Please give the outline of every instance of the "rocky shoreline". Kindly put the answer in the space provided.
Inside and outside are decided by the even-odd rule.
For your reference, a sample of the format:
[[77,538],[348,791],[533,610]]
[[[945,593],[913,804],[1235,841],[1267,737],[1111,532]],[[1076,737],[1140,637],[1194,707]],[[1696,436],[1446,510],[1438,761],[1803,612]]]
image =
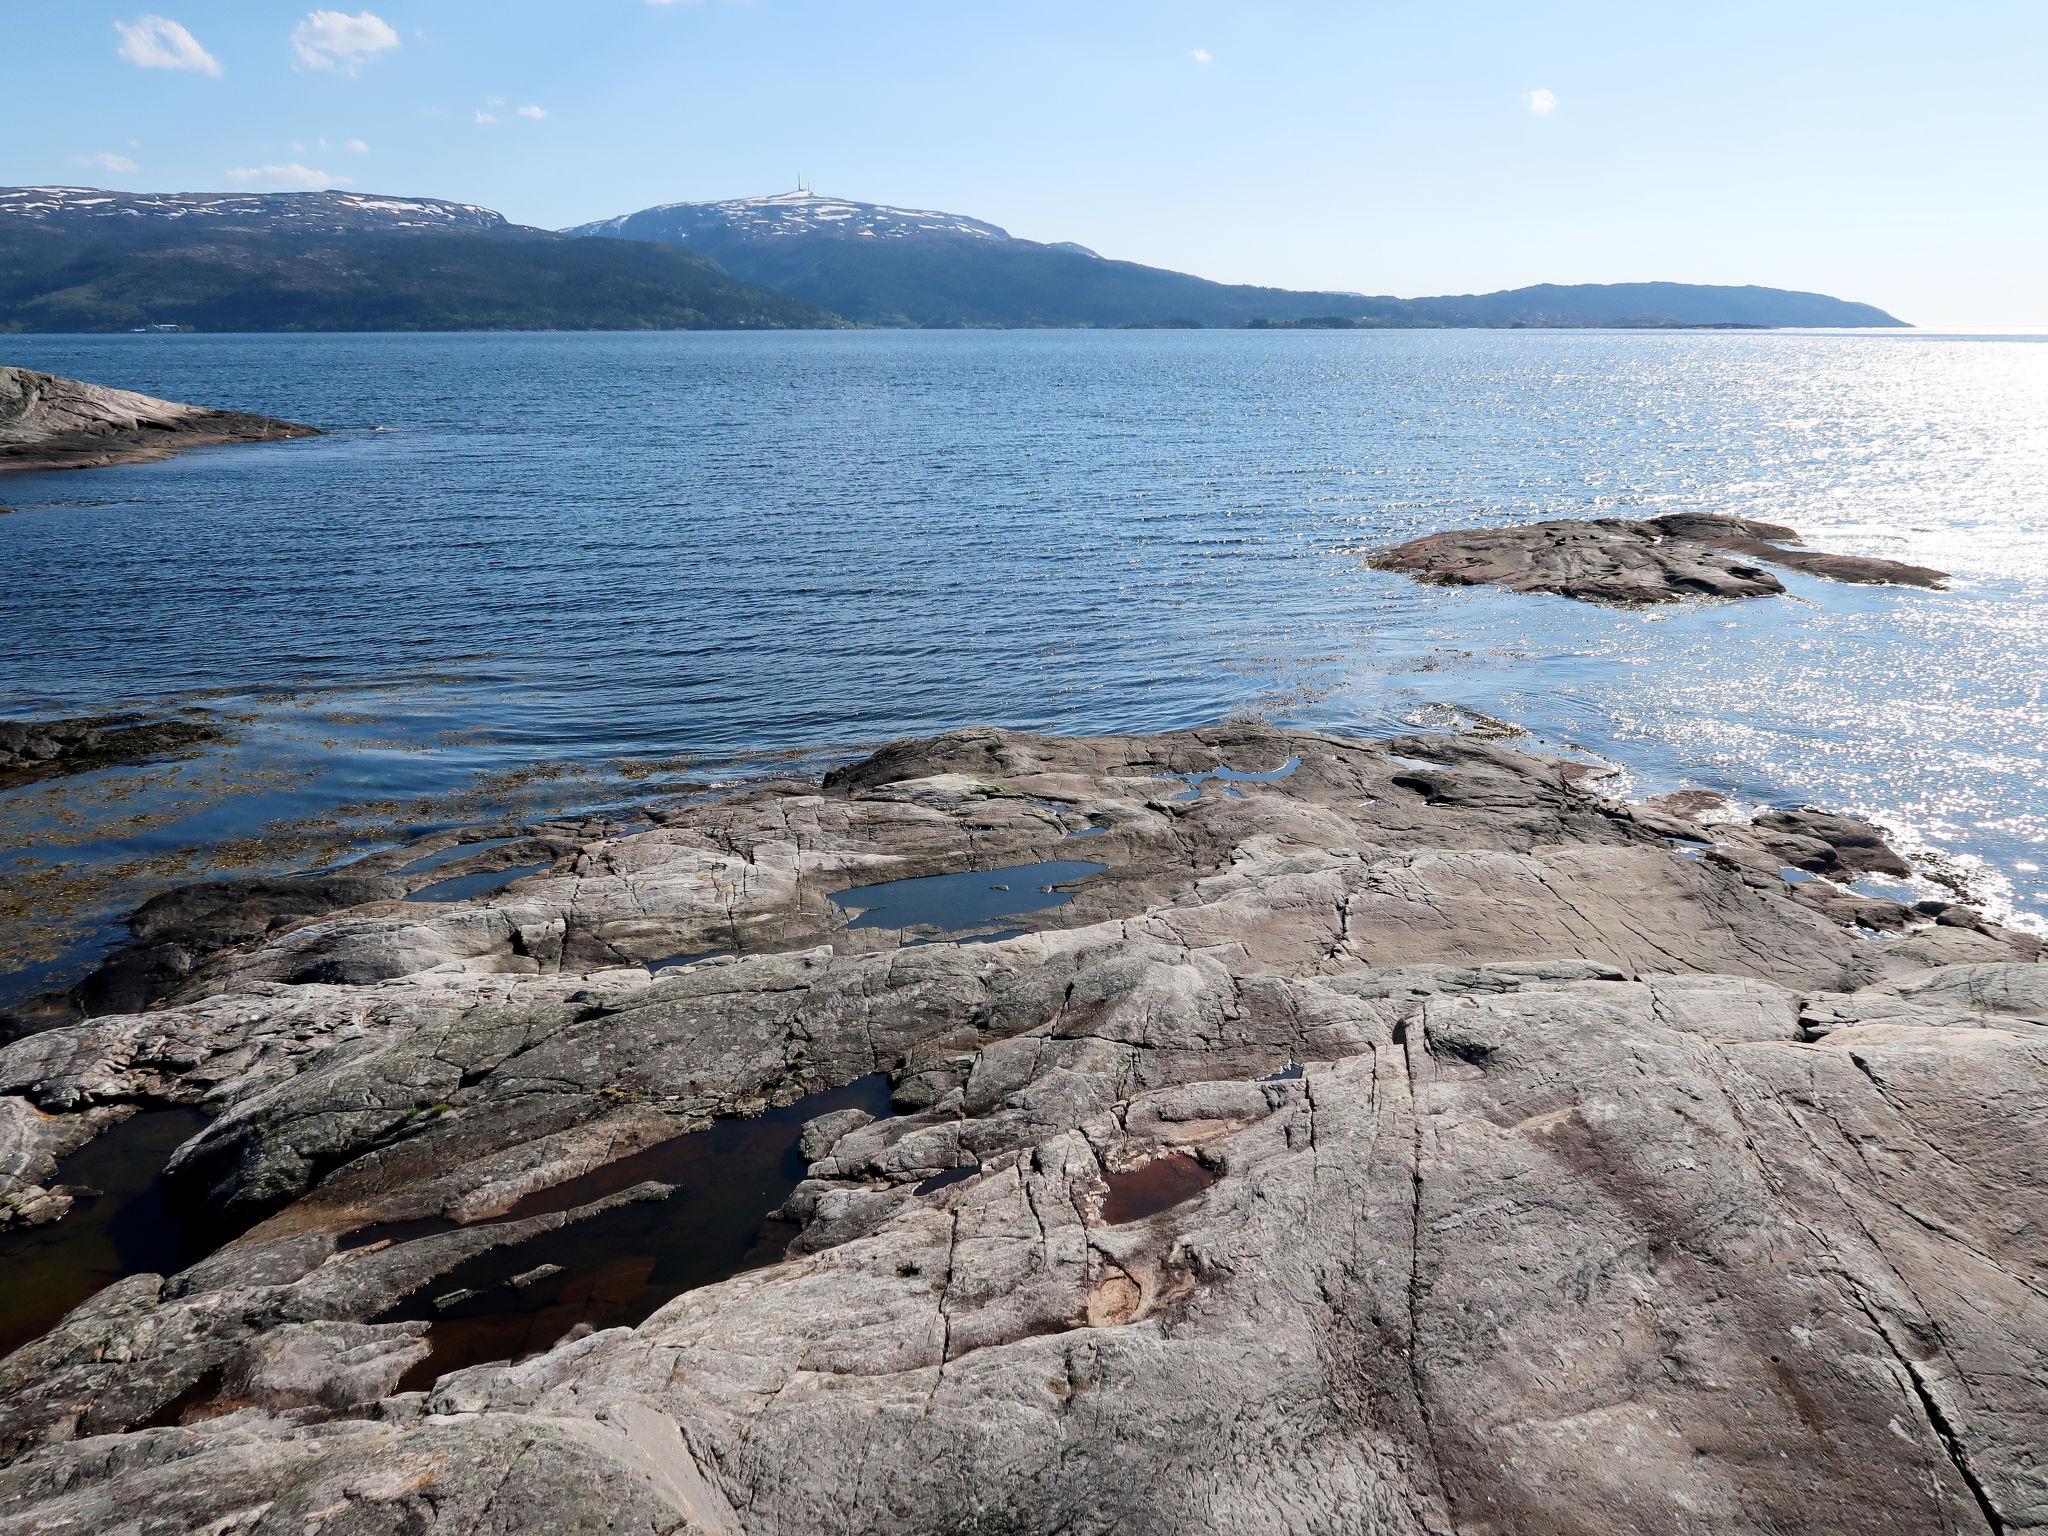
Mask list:
[[0,366],[0,473],[33,472],[153,461],[193,447],[281,440],[321,434],[318,428],[258,415],[187,405],[12,366]]
[[[64,1186],[66,1158],[157,1113],[203,1111],[164,1175],[171,1208],[207,1214],[217,1247],[177,1275],[126,1274],[0,1364],[0,1530],[451,1531],[541,1528],[727,1532],[2022,1530],[2048,1522],[2048,1319],[2039,1107],[2048,1093],[2048,977],[2039,942],[1953,902],[1871,885],[1907,872],[1875,827],[1810,810],[1744,818],[1700,795],[1622,804],[1564,765],[1468,734],[1375,742],[1244,725],[1149,737],[1064,738],[981,730],[893,745],[846,769],[666,810],[625,837],[566,823],[363,873],[315,898],[221,886],[140,924],[121,984],[82,989],[69,1019],[0,1047],[0,1206],[25,1242],[107,1214]],[[668,1232],[726,1233],[731,1256],[678,1270]],[[688,1169],[760,1167],[720,1206]],[[753,1151],[705,1162],[694,1137],[746,1136]]]
[[1627,605],[1660,604],[1700,598],[1738,598],[1784,594],[1784,583],[1757,561],[1839,581],[1943,589],[1947,573],[1884,559],[1830,554],[1800,547],[1800,535],[1791,527],[1729,516],[1681,512],[1648,519],[1559,519],[1518,526],[1456,530],[1424,537],[1371,555],[1368,564],[1437,585],[1496,585],[1515,591],[1551,593],[1585,601]]

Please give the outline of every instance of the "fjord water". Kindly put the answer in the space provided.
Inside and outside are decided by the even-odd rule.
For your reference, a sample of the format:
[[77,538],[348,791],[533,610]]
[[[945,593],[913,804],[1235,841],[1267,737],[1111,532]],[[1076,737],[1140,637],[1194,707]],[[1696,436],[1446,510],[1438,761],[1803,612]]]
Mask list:
[[[394,828],[599,805],[852,753],[877,740],[978,722],[1065,731],[1158,730],[1248,713],[1342,732],[1385,733],[1487,713],[1622,764],[1638,791],[1699,784],[1748,802],[1809,800],[1886,817],[1909,845],[1959,855],[2022,910],[2048,914],[2048,339],[1899,333],[876,333],[9,338],[7,360],[178,399],[258,410],[333,428],[319,439],[0,483],[19,515],[0,519],[0,715],[204,702],[234,724],[236,744],[173,769],[123,770],[0,797],[0,834],[25,908],[106,912],[156,882],[217,868],[315,865]],[[1908,559],[1956,572],[1954,592],[1845,587],[1789,575],[1790,599],[1631,613],[1493,591],[1428,589],[1363,566],[1370,547],[1451,526],[1686,509],[1790,522],[1822,548]],[[16,928],[17,988],[75,968],[93,933]]]

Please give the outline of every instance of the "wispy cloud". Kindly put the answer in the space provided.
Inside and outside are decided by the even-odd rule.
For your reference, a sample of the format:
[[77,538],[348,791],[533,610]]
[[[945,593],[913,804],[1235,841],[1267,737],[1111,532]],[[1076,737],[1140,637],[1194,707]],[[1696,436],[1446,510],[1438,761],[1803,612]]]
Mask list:
[[482,125],[494,124],[499,120],[494,114],[481,110],[477,110],[474,115],[476,123]]
[[225,171],[226,178],[239,182],[260,182],[284,189],[307,190],[350,185],[350,178],[334,176],[323,170],[311,168],[297,162],[284,165],[269,165],[235,168]]
[[188,29],[179,23],[156,15],[145,15],[132,22],[114,22],[120,40],[118,55],[141,68],[197,72],[217,77],[223,73],[222,66],[196,39]]
[[1193,62],[1203,65],[1213,63],[1213,56],[1209,51],[1203,48],[1196,48],[1191,51],[1189,56]]
[[1552,90],[1545,88],[1538,88],[1524,93],[1522,100],[1530,113],[1537,116],[1549,116],[1556,110],[1559,104],[1558,98]]
[[544,120],[548,115],[547,111],[537,105],[523,105],[516,109],[518,116],[535,121]]
[[132,173],[139,169],[138,164],[129,157],[109,151],[100,151],[87,155],[72,155],[72,163],[83,166],[91,166],[117,173]]
[[351,15],[331,10],[314,10],[294,30],[291,37],[296,69],[353,74],[366,59],[400,46],[400,37],[388,23],[369,11]]
[[371,148],[362,138],[351,138],[344,141],[342,147],[350,152],[358,154],[367,154]]

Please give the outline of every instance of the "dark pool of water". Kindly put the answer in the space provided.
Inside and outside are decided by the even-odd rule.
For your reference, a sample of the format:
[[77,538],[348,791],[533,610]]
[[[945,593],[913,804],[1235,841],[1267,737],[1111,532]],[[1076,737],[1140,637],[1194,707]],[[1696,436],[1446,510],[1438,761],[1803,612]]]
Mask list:
[[[527,1198],[502,1220],[566,1209],[651,1180],[677,1186],[664,1200],[625,1204],[549,1233],[469,1259],[383,1315],[380,1321],[430,1321],[431,1356],[408,1372],[400,1390],[423,1388],[448,1371],[497,1360],[515,1359],[549,1347],[580,1322],[598,1329],[634,1325],[678,1294],[778,1258],[795,1229],[769,1219],[805,1176],[798,1143],[804,1123],[829,1112],[857,1107],[880,1119],[891,1114],[888,1075],[876,1074],[751,1118],[723,1120]],[[388,1227],[383,1234],[400,1238],[448,1228],[448,1223]],[[476,1293],[445,1307],[435,1301],[465,1291]]]
[[404,865],[394,873],[401,875],[415,875],[424,873],[497,848],[508,846],[519,839],[507,837],[460,843],[425,856]]
[[849,928],[936,929],[947,934],[970,934],[1022,914],[1058,908],[1073,899],[1072,885],[1102,872],[1107,866],[1084,861],[1046,861],[979,871],[922,877],[857,886],[832,894],[835,904],[857,913]]
[[478,898],[499,891],[518,879],[543,872],[552,867],[551,860],[494,871],[475,871],[452,877],[415,890],[406,898],[411,901],[441,903]]
[[682,953],[647,962],[645,968],[651,973],[657,974],[665,970],[683,967],[707,960],[734,955],[738,952],[730,949],[716,949],[710,950]]
[[178,1147],[204,1129],[208,1117],[194,1109],[141,1111],[60,1162],[57,1183],[98,1189],[99,1195],[79,1199],[64,1219],[52,1225],[0,1234],[0,1356],[43,1334],[68,1312],[117,1279],[136,1273],[173,1274],[205,1255],[208,1240],[176,1216],[166,1201],[161,1173]]
[[1102,1209],[1103,1220],[1110,1225],[1120,1225],[1150,1217],[1194,1198],[1215,1183],[1219,1175],[1188,1153],[1172,1153],[1154,1159],[1134,1169],[1109,1174]]

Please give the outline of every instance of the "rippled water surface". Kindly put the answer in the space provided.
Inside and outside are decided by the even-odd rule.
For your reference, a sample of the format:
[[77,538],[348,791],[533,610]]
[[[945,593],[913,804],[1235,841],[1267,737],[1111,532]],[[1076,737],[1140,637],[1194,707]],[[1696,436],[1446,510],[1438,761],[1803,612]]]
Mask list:
[[[1078,731],[1164,729],[1246,712],[1342,731],[1379,732],[1480,710],[1623,763],[1643,790],[1685,784],[1869,811],[2005,880],[2020,909],[2048,914],[2048,603],[2048,340],[1903,334],[1169,333],[8,338],[5,359],[180,399],[256,409],[334,428],[325,439],[196,454],[158,465],[0,480],[0,563],[0,715],[202,703],[234,726],[236,744],[190,762],[0,795],[18,987],[76,966],[81,935],[51,912],[107,912],[155,882],[224,866],[315,865],[359,845],[365,831],[613,803],[970,722]],[[1447,526],[1688,508],[1788,521],[1821,547],[1933,563],[1961,577],[1945,595],[1788,579],[1793,598],[1635,614],[1497,592],[1431,590],[1363,567],[1358,551]]]

